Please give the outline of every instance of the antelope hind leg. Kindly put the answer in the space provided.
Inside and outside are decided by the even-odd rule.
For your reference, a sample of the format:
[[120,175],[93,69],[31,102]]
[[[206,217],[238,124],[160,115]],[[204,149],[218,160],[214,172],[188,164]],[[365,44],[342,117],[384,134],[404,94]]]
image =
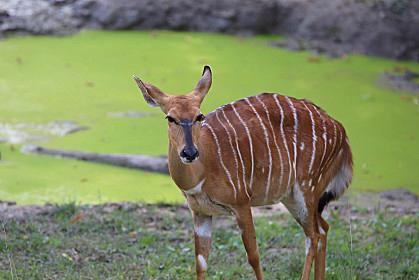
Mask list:
[[320,234],[318,243],[316,259],[315,260],[315,279],[317,280],[321,280],[325,279],[326,257],[327,238],[327,234],[329,229],[329,226],[327,222],[322,218],[320,214],[319,213],[318,220],[319,230]]

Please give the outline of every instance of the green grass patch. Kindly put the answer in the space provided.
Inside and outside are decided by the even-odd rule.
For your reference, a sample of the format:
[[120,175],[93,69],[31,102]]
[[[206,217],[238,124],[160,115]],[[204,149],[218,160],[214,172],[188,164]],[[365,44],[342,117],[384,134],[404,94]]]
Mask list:
[[[119,153],[165,154],[167,149],[166,123],[158,110],[147,107],[131,77],[135,74],[171,93],[183,93],[192,89],[199,78],[204,64],[211,64],[214,74],[213,88],[203,104],[203,112],[208,112],[225,103],[264,91],[281,93],[311,100],[322,107],[345,125],[353,148],[355,164],[355,177],[352,189],[365,190],[380,190],[402,186],[419,194],[419,174],[416,170],[419,163],[419,128],[419,110],[417,98],[401,92],[393,92],[376,84],[381,73],[400,65],[419,72],[419,64],[352,55],[344,59],[331,59],[323,57],[313,60],[308,52],[296,53],[268,46],[269,37],[242,38],[215,34],[159,32],[98,32],[88,31],[73,36],[60,38],[42,37],[13,38],[0,42],[0,123],[46,123],[56,120],[73,120],[91,129],[43,143],[47,147],[98,152]],[[22,154],[5,144],[0,144],[2,159],[0,163],[0,194],[2,199],[16,200],[20,203],[61,202],[72,200],[91,202],[115,200],[166,201],[182,201],[181,195],[169,178],[163,176],[93,164]],[[138,119],[108,117],[110,112],[130,111],[154,112],[150,116]]]
[[[0,235],[0,279],[187,279],[194,279],[194,254],[191,216],[188,210],[177,206],[133,205],[120,209],[107,206],[79,206],[72,204],[61,205],[46,213],[21,220],[5,220]],[[332,211],[328,220],[331,226],[328,238],[327,271],[327,279],[339,280],[376,279],[417,279],[419,268],[417,230],[418,215],[395,213],[383,211],[373,212],[353,208],[351,215],[344,211]],[[277,214],[272,216],[256,218],[256,228],[262,263],[266,279],[299,279],[304,260],[304,235],[302,230],[289,214]],[[239,231],[232,218],[216,218],[209,264],[208,279],[254,279],[253,272],[247,262]],[[75,222],[75,217],[81,217]]]

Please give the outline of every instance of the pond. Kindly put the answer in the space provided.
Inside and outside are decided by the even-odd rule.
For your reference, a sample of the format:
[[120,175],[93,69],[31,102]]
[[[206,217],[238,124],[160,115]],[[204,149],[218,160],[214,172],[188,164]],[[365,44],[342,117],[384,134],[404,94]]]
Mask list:
[[[131,77],[135,74],[170,93],[177,94],[190,91],[200,77],[203,65],[210,64],[213,70],[213,86],[203,105],[202,112],[208,112],[223,104],[264,91],[275,92],[310,99],[344,124],[350,139],[355,159],[355,178],[351,190],[378,190],[404,186],[419,194],[419,173],[417,169],[419,162],[419,109],[417,96],[388,89],[377,82],[383,73],[400,66],[419,72],[419,64],[354,55],[334,59],[303,52],[293,52],[271,46],[269,42],[279,38],[274,36],[241,37],[200,33],[153,32],[110,32],[86,31],[70,37],[32,37],[12,38],[0,42],[0,200],[12,200],[22,203],[67,202],[72,201],[83,203],[113,201],[182,202],[184,197],[167,176],[64,159],[20,153],[22,145],[35,144],[53,148],[94,152],[161,155],[166,153],[168,144],[164,116],[158,109],[147,107]],[[51,132],[50,126],[57,124],[68,123],[84,128],[70,133]]]

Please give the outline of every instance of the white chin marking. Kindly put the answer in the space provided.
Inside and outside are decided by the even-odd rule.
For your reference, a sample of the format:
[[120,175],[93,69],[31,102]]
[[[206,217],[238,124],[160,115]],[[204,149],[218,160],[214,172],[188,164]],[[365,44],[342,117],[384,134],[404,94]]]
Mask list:
[[191,161],[185,158],[181,157],[180,158],[183,164],[191,164],[195,162],[195,161],[199,158],[197,157]]

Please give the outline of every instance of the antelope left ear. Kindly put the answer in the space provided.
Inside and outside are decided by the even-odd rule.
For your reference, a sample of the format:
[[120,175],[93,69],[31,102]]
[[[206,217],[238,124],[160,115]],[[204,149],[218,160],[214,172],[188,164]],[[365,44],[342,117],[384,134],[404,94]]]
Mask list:
[[161,108],[168,96],[161,91],[161,90],[154,86],[153,85],[142,82],[138,77],[134,76],[133,77],[134,79],[141,91],[146,102],[152,107],[156,107],[160,106]]
[[202,76],[194,90],[194,94],[200,98],[200,101],[201,103],[208,92],[211,86],[212,82],[212,72],[210,66],[206,65],[204,67]]

